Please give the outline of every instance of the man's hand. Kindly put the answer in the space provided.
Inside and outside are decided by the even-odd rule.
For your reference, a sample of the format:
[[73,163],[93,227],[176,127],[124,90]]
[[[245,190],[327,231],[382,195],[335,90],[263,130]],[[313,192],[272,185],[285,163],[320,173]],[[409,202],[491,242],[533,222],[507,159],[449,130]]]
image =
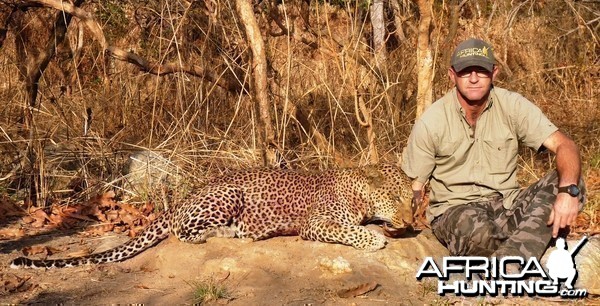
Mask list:
[[559,193],[554,204],[547,225],[553,225],[552,238],[557,238],[559,229],[561,229],[574,224],[579,211],[579,201],[578,197],[573,197],[566,193]]
[[[573,184],[578,182],[581,174],[581,159],[577,145],[567,136],[559,131],[557,131],[552,134],[543,142],[543,146],[556,154],[556,163],[559,180],[559,186],[565,186],[569,184]],[[579,201],[578,197],[573,197],[566,193],[559,193],[554,204],[547,225],[553,225],[553,230],[552,234],[553,238],[557,238],[559,229],[564,228],[574,223],[579,210]]]
[[413,196],[411,201],[411,205],[412,213],[414,217],[417,217],[416,214],[423,202],[424,195],[422,190],[413,190]]
[[413,215],[413,217],[417,217],[416,215],[419,209],[422,205],[424,198],[424,186],[425,184],[420,182],[416,180],[414,180],[411,185],[412,189],[413,195],[411,202],[411,207]]

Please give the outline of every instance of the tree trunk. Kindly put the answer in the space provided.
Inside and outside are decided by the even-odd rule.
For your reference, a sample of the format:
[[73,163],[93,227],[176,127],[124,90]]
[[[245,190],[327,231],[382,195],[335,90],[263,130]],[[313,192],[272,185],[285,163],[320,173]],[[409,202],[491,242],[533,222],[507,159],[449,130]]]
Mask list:
[[451,5],[449,20],[448,33],[441,46],[442,54],[441,59],[444,64],[449,64],[450,60],[454,47],[454,39],[456,36],[458,28],[458,23],[460,16],[460,11],[462,7],[466,2],[466,0],[454,0],[449,2],[450,7]]
[[431,105],[433,96],[432,90],[433,70],[433,58],[430,43],[430,32],[432,13],[432,6],[433,0],[417,0],[420,16],[418,31],[417,54],[418,83],[417,94],[417,99],[416,118],[419,118],[428,106]]
[[247,39],[252,53],[252,80],[253,78],[252,94],[255,100],[260,123],[259,128],[260,139],[263,151],[263,162],[265,166],[275,164],[275,156],[273,148],[275,147],[275,134],[271,119],[269,101],[267,94],[267,65],[265,51],[265,45],[258,24],[254,15],[252,6],[250,0],[235,0],[237,12],[245,30]]
[[406,39],[406,37],[404,33],[403,24],[403,19],[401,15],[401,12],[400,5],[397,0],[393,0],[389,1],[390,6],[393,12],[394,20],[393,19],[395,30],[393,35],[395,36],[399,43],[403,43]]
[[[20,76],[25,89],[24,118],[24,132],[28,136],[27,149],[27,156],[29,167],[29,201],[34,205],[45,206],[47,192],[43,156],[43,146],[38,137],[35,113],[36,113],[39,81],[51,61],[55,56],[57,48],[65,40],[68,28],[73,15],[59,11],[54,18],[54,22],[47,31],[49,38],[44,46],[39,42],[29,41],[29,37],[25,37],[24,28],[34,26],[25,20],[19,20],[18,29],[15,39]],[[75,9],[79,7],[85,0],[78,0],[71,4]],[[43,27],[38,29],[32,30],[44,31]],[[44,0],[39,2],[43,4]]]
[[374,0],[371,6],[370,11],[370,17],[372,26],[373,34],[373,47],[375,55],[376,63],[379,67],[385,60],[387,57],[385,44],[386,28],[385,24],[384,7],[384,0]]

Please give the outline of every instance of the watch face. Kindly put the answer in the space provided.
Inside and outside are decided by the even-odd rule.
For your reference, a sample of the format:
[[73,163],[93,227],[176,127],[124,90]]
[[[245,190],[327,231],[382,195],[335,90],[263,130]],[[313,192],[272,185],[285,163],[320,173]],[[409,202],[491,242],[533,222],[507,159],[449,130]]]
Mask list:
[[571,196],[575,197],[578,196],[580,192],[579,188],[575,185],[571,185],[569,186],[568,187],[567,191]]

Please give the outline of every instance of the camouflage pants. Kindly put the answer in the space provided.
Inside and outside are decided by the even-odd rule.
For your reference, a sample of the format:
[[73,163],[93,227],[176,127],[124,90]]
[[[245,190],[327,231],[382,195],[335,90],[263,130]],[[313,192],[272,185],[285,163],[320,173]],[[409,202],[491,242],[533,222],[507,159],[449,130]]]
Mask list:
[[[556,171],[552,171],[536,183],[521,191],[514,201],[514,205],[509,209],[504,209],[501,197],[487,201],[470,203],[452,207],[432,222],[432,229],[437,238],[449,249],[451,255],[458,256],[470,255],[475,256],[491,256],[500,257],[511,256],[534,257],[541,258],[547,247],[552,237],[552,227],[547,224],[558,190],[558,176]],[[585,190],[583,182],[580,182],[581,190],[579,210],[581,210],[585,201]]]

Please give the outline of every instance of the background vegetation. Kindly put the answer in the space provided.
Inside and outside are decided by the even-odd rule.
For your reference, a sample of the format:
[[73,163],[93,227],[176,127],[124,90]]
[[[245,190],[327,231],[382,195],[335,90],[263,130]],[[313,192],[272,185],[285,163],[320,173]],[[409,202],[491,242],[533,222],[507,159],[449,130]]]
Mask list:
[[[451,86],[446,73],[451,52],[457,43],[468,37],[482,37],[494,46],[501,72],[495,85],[519,92],[542,108],[551,120],[580,144],[590,199],[585,219],[587,225],[597,225],[600,182],[600,41],[600,5],[599,1],[485,0],[412,1],[404,0],[373,1],[384,5],[384,48],[375,48],[371,1],[253,1],[253,10],[266,48],[268,113],[275,134],[267,144],[260,137],[264,127],[255,95],[256,87],[252,70],[256,61],[235,1],[101,0],[71,2],[101,25],[105,47],[83,20],[48,7],[46,1],[2,1],[0,8],[0,193],[41,206],[60,199],[85,197],[110,188],[122,196],[151,196],[162,188],[135,190],[127,183],[127,165],[131,155],[147,149],[158,154],[170,177],[175,179],[180,193],[185,193],[193,183],[225,169],[264,166],[311,169],[358,165],[376,161],[397,162],[414,121],[417,104],[419,63],[417,51],[419,33],[430,40],[426,46],[431,52],[433,101],[443,95]],[[521,153],[522,183],[534,180],[553,166],[552,155],[538,155],[525,148]],[[423,15],[430,8],[431,24],[423,26]],[[263,149],[275,152],[274,158],[264,159]],[[120,48],[126,55],[110,50],[105,46]],[[37,72],[40,82],[30,81]]]

